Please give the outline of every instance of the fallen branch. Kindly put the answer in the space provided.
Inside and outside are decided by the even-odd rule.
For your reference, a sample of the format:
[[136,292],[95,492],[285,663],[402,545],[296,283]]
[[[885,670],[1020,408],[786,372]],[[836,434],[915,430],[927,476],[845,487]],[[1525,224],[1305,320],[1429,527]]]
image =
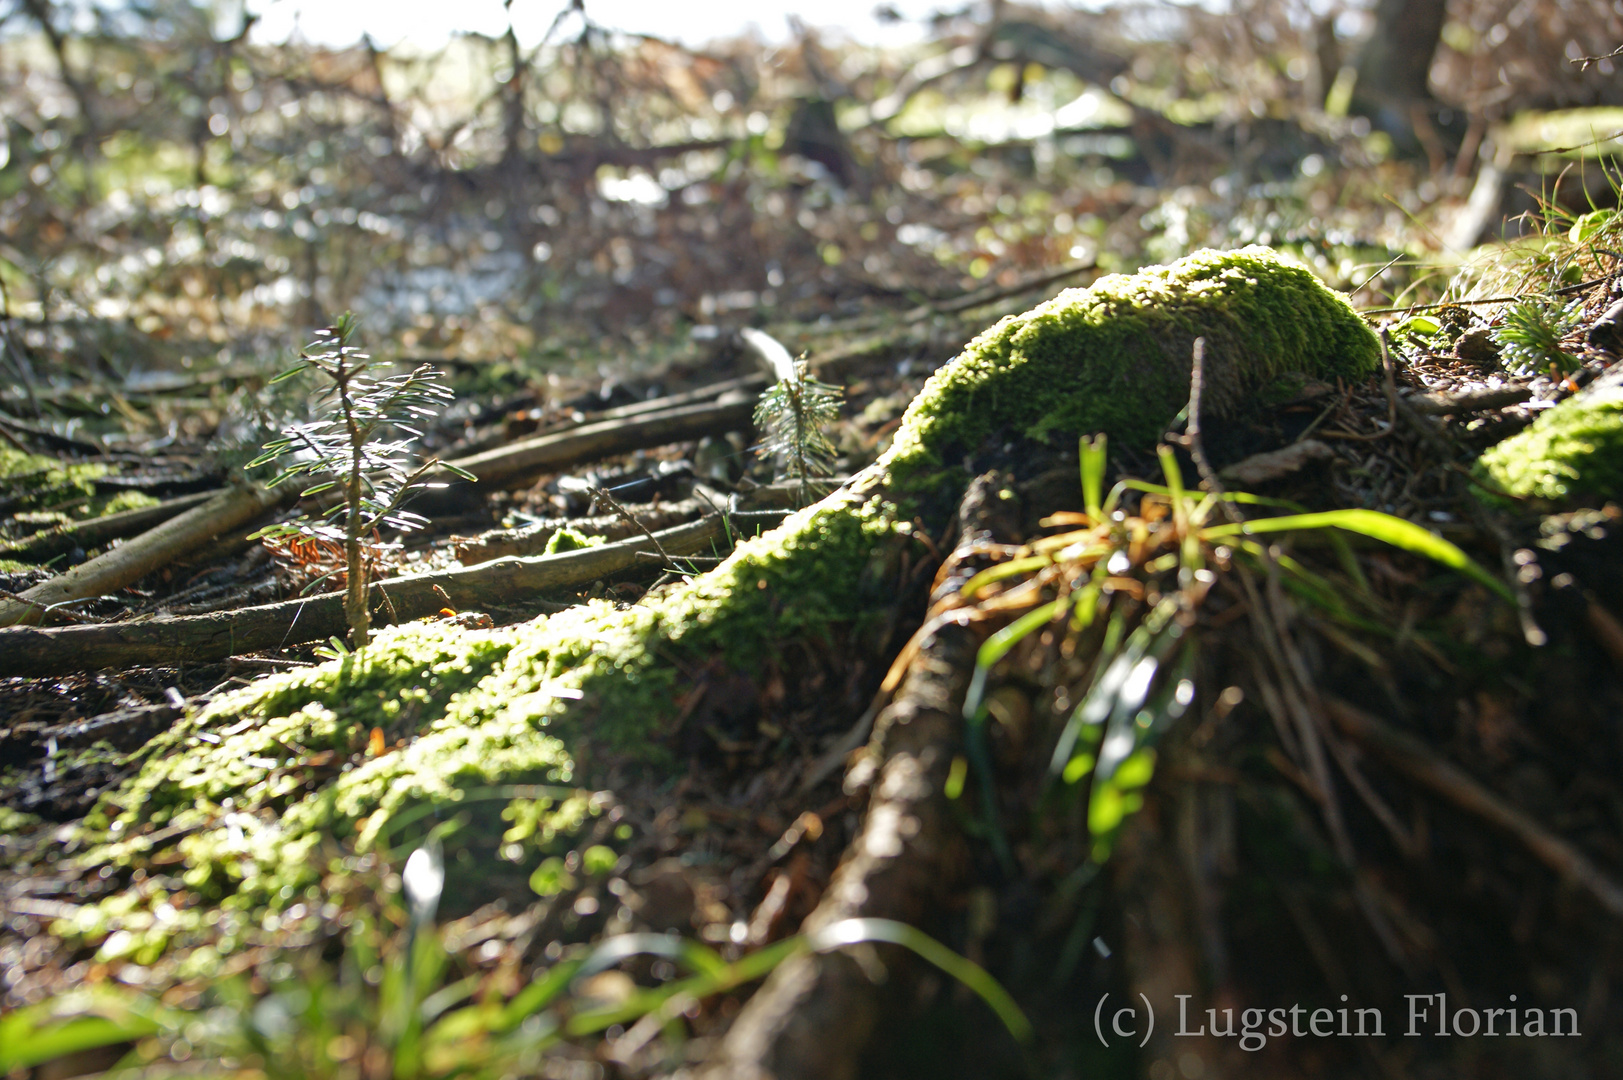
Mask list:
[[1467,392],[1455,395],[1431,394],[1416,394],[1403,398],[1417,413],[1427,415],[1442,415],[1474,412],[1495,409],[1529,400],[1532,396],[1532,390],[1525,386],[1508,386]]
[[1293,474],[1315,462],[1333,457],[1335,452],[1326,444],[1316,439],[1305,439],[1278,450],[1255,454],[1223,469],[1219,476],[1244,488],[1271,482]]
[[[347,632],[341,590],[302,599],[201,615],[77,627],[0,629],[0,675],[33,677],[77,671],[218,660],[233,655],[322,640]],[[648,547],[646,539],[637,539],[534,558],[504,558],[466,568],[373,582],[368,595],[375,615],[386,615],[392,607],[395,621],[407,621],[436,613],[449,604],[462,610],[503,605],[544,590],[578,587],[639,565],[638,553]],[[721,515],[656,533],[666,553],[680,556],[704,551],[726,535]]]
[[1346,702],[1325,696],[1324,707],[1340,730],[1375,752],[1399,771],[1448,799],[1458,807],[1512,834],[1539,860],[1565,880],[1589,891],[1611,915],[1623,918],[1623,887],[1606,875],[1572,844],[1548,832],[1532,817],[1505,802],[1458,767],[1438,756],[1419,740],[1390,726]]
[[15,599],[0,599],[0,627],[39,621],[51,607],[113,592],[130,584],[223,533],[252,520],[280,502],[288,493],[250,485],[225,489],[205,503],[184,512],[120,546],[28,590]]
[[589,422],[645,416],[707,402],[713,402],[722,395],[735,391],[757,393],[768,385],[768,378],[763,374],[750,374],[710,384],[687,391],[641,402],[588,413],[587,418]]
[[77,549],[86,550],[103,546],[112,540],[125,538],[152,528],[219,495],[219,489],[175,497],[151,506],[132,509],[40,532],[1,551],[4,556],[37,563]]
[[[606,420],[534,438],[446,463],[474,475],[485,489],[514,487],[540,473],[565,469],[580,463],[627,452],[749,427],[754,409],[754,397],[745,394],[743,401],[704,402],[644,417]],[[425,478],[430,482],[450,483],[456,479],[450,471],[436,472]]]
[[[528,557],[542,554],[558,529],[568,527],[588,536],[603,536],[609,541],[622,540],[641,532],[638,527],[616,513],[583,518],[544,520],[520,528],[490,530],[475,537],[456,540],[454,549],[458,559],[466,564],[506,557]],[[633,507],[640,520],[656,531],[694,520],[705,512],[706,506],[698,499],[691,498],[653,506]]]

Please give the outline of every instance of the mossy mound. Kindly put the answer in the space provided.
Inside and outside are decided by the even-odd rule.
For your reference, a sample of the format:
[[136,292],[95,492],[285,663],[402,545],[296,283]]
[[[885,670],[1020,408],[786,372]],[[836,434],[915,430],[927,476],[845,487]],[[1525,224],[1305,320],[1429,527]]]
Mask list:
[[1477,462],[1476,474],[1491,491],[1561,506],[1585,500],[1605,500],[1623,497],[1623,380],[1613,379],[1543,413],[1528,429],[1488,449]]
[[1052,433],[1104,433],[1134,445],[1152,444],[1187,402],[1194,340],[1205,338],[1203,412],[1219,417],[1236,415],[1278,380],[1290,376],[1363,379],[1379,364],[1379,343],[1345,298],[1325,288],[1309,271],[1266,248],[1251,247],[1235,252],[1200,252],[1165,267],[1150,267],[1132,275],[1108,275],[1086,290],[1068,290],[1023,315],[1008,317],[973,340],[955,361],[937,372],[909,410],[885,463],[898,478],[952,460],[952,452],[974,451],[985,438],[1000,435],[1044,439]]
[[[412,804],[454,805],[467,789],[495,783],[573,783],[583,760],[599,750],[657,765],[667,755],[660,738],[680,708],[683,674],[712,665],[754,673],[790,643],[834,644],[842,633],[859,633],[895,603],[896,571],[912,539],[915,495],[994,434],[1036,437],[1101,430],[1140,446],[1156,439],[1187,398],[1191,342],[1207,338],[1209,399],[1216,414],[1231,414],[1270,382],[1286,374],[1363,376],[1374,367],[1378,346],[1351,308],[1307,273],[1260,248],[1222,255],[1209,253],[1070,293],[990,329],[933,377],[909,409],[891,451],[848,488],[790,517],[774,532],[742,543],[718,568],[624,608],[598,600],[519,626],[478,632],[425,623],[383,631],[364,653],[263,681],[221,699],[148,749],[141,775],[104,800],[85,825],[104,846],[86,858],[117,863],[150,856],[140,832],[150,823],[189,833],[177,846],[187,866],[185,882],[207,900],[239,907],[282,904],[319,875],[311,856],[326,836],[367,848]],[[118,925],[89,915],[83,925],[57,928],[91,937]],[[378,753],[373,727],[406,744]]]

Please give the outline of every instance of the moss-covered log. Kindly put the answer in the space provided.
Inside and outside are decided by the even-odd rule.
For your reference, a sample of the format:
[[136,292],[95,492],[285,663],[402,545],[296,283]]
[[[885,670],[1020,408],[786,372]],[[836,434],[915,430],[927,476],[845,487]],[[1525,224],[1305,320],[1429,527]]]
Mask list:
[[[758,671],[790,643],[826,643],[880,620],[893,604],[894,567],[918,541],[919,526],[937,533],[962,492],[975,456],[1030,440],[1058,442],[1096,431],[1139,447],[1157,439],[1186,403],[1193,340],[1205,338],[1208,420],[1232,416],[1280,392],[1281,379],[1363,378],[1377,364],[1377,343],[1349,305],[1303,270],[1260,248],[1231,253],[1203,253],[1131,276],[1112,276],[996,324],[933,376],[910,408],[890,450],[852,483],[764,536],[744,542],[715,570],[623,608],[600,600],[519,626],[481,632],[421,623],[385,631],[365,650],[318,667],[273,676],[218,700],[151,745],[139,776],[105,798],[86,823],[91,859],[118,862],[151,850],[146,828],[160,825],[187,864],[184,880],[207,900],[237,907],[278,906],[321,872],[310,859],[328,836],[362,848],[377,842],[412,803],[453,803],[468,789],[499,782],[574,782],[588,753],[659,762],[670,722],[682,709],[685,681],[697,670]],[[124,905],[104,903],[58,931],[96,937],[116,927],[161,938],[198,913],[196,907],[157,923]],[[410,736],[402,747],[371,756],[362,752],[373,727]]]

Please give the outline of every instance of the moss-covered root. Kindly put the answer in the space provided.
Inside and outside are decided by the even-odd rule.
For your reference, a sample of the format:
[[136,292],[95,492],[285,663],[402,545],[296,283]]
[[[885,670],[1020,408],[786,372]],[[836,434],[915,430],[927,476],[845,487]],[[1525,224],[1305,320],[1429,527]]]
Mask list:
[[1623,377],[1608,376],[1585,392],[1543,413],[1529,428],[1487,450],[1478,461],[1475,473],[1489,490],[1538,503],[1565,506],[1623,498]]
[[658,760],[661,734],[683,696],[682,673],[722,666],[753,672],[787,643],[840,641],[894,604],[895,570],[912,538],[912,519],[963,458],[993,438],[1068,436],[1101,430],[1138,445],[1153,441],[1184,405],[1193,339],[1207,339],[1209,397],[1215,414],[1232,414],[1282,375],[1362,376],[1376,365],[1377,345],[1350,306],[1301,269],[1260,248],[1225,254],[1208,253],[1069,293],[986,331],[932,378],[908,411],[890,452],[851,487],[793,516],[768,535],[742,543],[717,569],[625,609],[599,600],[519,627],[473,632],[422,624],[391,630],[361,654],[264,681],[221,699],[153,747],[141,775],[108,797],[86,825],[106,831],[102,859],[146,858],[144,825],[161,823],[182,834],[187,883],[205,897],[247,907],[289,896],[315,872],[305,861],[321,836],[367,845],[388,834],[391,820],[409,804],[456,802],[470,788],[518,781],[569,783],[592,748]]

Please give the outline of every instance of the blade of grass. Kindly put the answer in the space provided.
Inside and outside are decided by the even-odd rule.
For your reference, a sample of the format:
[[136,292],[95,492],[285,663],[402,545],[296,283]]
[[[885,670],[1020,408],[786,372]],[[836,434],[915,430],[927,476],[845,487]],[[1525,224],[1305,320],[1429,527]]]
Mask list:
[[1096,524],[1104,520],[1104,512],[1101,498],[1107,458],[1107,436],[1101,432],[1091,440],[1084,436],[1079,440],[1080,462],[1080,476],[1085,508],[1090,519]]
[[1477,565],[1456,545],[1409,521],[1376,511],[1361,509],[1348,509],[1250,520],[1244,523],[1213,526],[1201,531],[1202,540],[1213,540],[1243,535],[1253,535],[1324,528],[1337,528],[1369,537],[1432,560],[1481,584],[1508,603],[1514,604],[1514,597],[1506,584]]
[[1031,556],[1012,560],[988,568],[975,574],[960,588],[961,595],[966,599],[972,599],[979,590],[992,583],[1049,566],[1053,560],[1047,556]]
[[970,989],[985,1001],[1016,1040],[1025,1045],[1032,1039],[1032,1026],[1012,997],[990,974],[972,961],[958,954],[912,926],[891,920],[872,918],[853,918],[839,921],[810,935],[807,942],[814,950],[821,951],[868,942],[881,942],[903,946]]

